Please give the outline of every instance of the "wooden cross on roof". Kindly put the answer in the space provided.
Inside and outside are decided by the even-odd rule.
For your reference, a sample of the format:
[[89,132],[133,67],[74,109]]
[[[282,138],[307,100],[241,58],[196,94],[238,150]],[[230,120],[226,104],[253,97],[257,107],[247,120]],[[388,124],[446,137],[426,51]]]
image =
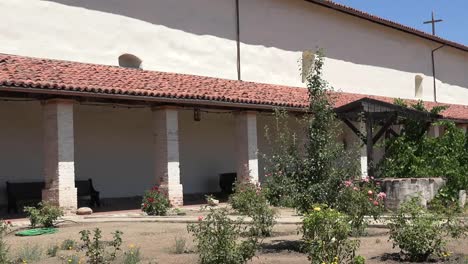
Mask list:
[[433,10],[432,15],[432,19],[429,21],[425,21],[424,24],[432,24],[432,33],[435,37],[436,34],[435,29],[435,24],[440,22],[444,22],[443,21],[442,19],[435,19],[435,14]]

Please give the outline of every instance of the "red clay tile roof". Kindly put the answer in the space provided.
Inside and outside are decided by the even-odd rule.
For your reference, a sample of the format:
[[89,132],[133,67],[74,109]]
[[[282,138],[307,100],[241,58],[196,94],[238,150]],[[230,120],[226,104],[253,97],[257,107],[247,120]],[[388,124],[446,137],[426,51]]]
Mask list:
[[92,93],[143,96],[178,99],[190,99],[236,103],[268,105],[291,107],[303,107],[308,95],[303,90],[293,89],[289,87],[248,82],[244,82],[184,74],[150,71],[102,65],[91,64],[45,59],[41,59],[0,54],[0,85],[34,88],[49,90],[76,91]]
[[[6,90],[14,90],[18,88],[25,92],[34,90],[44,94],[53,94],[59,91],[66,95],[94,96],[106,98],[111,95],[120,95],[126,98],[133,97],[142,100],[158,100],[171,99],[176,102],[198,104],[218,103],[228,105],[235,103],[244,104],[253,109],[264,108],[272,108],[276,106],[295,108],[305,108],[308,104],[307,90],[302,88],[222,79],[183,74],[141,70],[102,65],[25,57],[13,55],[0,54],[0,87],[4,86]],[[392,103],[395,98],[346,93],[337,93],[336,107],[367,97]],[[452,104],[443,114],[447,118],[468,120],[468,106]],[[439,104],[426,101],[426,106],[431,107]]]
[[306,1],[328,8],[369,21],[375,23],[395,29],[401,31],[411,34],[449,46],[464,51],[468,51],[468,46],[458,43],[436,36],[427,33],[419,30],[396,22],[373,15],[351,7],[347,6],[328,0],[306,0]]

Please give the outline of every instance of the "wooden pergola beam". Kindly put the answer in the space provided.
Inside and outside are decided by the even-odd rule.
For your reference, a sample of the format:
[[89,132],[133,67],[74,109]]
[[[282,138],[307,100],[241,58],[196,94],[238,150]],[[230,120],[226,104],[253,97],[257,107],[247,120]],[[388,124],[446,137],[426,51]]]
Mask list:
[[373,144],[376,144],[378,141],[390,127],[397,119],[397,114],[395,114],[388,118],[387,120],[381,128],[374,137],[373,140]]
[[354,126],[348,119],[344,118],[342,120],[357,136],[362,140],[365,145],[367,141],[366,136],[363,135],[359,129]]

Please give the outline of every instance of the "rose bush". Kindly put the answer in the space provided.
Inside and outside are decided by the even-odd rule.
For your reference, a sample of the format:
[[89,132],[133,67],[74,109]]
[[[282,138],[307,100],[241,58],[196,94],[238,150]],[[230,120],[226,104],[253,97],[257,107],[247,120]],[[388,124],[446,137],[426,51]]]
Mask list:
[[244,225],[241,219],[237,220],[233,220],[228,217],[228,213],[226,209],[219,209],[209,208],[210,211],[206,218],[199,217],[198,223],[187,225],[188,232],[193,234],[199,258],[199,263],[204,264],[244,264],[254,257],[259,242],[257,236],[250,236],[241,240],[241,234],[245,233],[250,226]]
[[24,207],[24,211],[27,215],[30,221],[32,229],[39,225],[47,228],[54,226],[58,218],[64,215],[63,210],[59,207],[48,202],[40,202],[37,207]]
[[158,186],[154,186],[151,190],[146,191],[144,195],[141,207],[143,211],[149,215],[156,215],[161,216],[166,215],[167,212],[170,206],[170,202],[166,196],[160,191]]
[[410,200],[403,203],[387,225],[390,230],[390,239],[393,243],[393,247],[399,247],[403,256],[412,261],[425,261],[431,256],[447,257],[446,248],[447,240],[450,238],[456,239],[467,235],[468,228],[461,221],[456,215],[443,215],[436,213],[429,212],[425,207],[421,205],[421,201],[419,197],[415,197]]
[[351,226],[346,215],[334,209],[329,208],[325,205],[315,205],[312,211],[304,216],[303,225],[303,239],[305,243],[308,257],[312,264],[327,264],[350,263],[354,262],[355,252],[359,246],[359,241],[350,239],[349,236],[352,230]]
[[275,211],[270,207],[267,199],[259,183],[255,184],[247,181],[236,183],[235,192],[230,196],[229,201],[233,209],[237,211],[239,214],[251,217],[253,221],[253,227],[255,228],[250,229],[251,235],[262,236],[271,236],[272,230],[275,223]]
[[345,213],[350,219],[352,230],[352,234],[356,236],[363,235],[367,224],[364,219],[365,216],[372,216],[376,221],[384,210],[384,199],[386,198],[386,194],[380,191],[380,184],[372,177],[367,177],[358,181],[348,180],[343,183],[343,187],[340,192],[338,202],[336,206],[339,211]]

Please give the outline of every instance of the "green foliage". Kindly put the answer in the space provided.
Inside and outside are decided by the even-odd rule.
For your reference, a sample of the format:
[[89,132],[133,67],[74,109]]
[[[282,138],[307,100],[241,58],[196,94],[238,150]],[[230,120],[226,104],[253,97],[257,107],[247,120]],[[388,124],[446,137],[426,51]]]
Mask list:
[[11,225],[10,221],[6,221],[0,220],[0,263],[9,263],[9,256],[8,258],[9,251],[9,247],[6,243],[4,239],[4,238],[8,231],[11,226]]
[[348,215],[352,228],[352,234],[355,236],[363,235],[367,226],[367,224],[364,219],[365,216],[372,216],[376,221],[383,212],[384,208],[384,199],[386,198],[386,194],[382,192],[379,192],[380,188],[373,178],[372,176],[358,181],[348,180],[344,182],[344,188],[340,191],[339,198],[336,208],[340,211]]
[[186,252],[186,239],[182,237],[177,237],[175,238],[174,249],[174,253],[178,254],[182,254]]
[[260,184],[256,184],[247,181],[243,182],[237,182],[236,184],[234,193],[230,196],[229,200],[232,208],[242,215],[248,216],[252,218],[254,228],[250,229],[251,235],[258,236],[271,236],[272,230],[275,223],[275,211],[271,208],[270,208],[266,197],[262,191]]
[[161,216],[166,215],[168,210],[170,206],[170,202],[166,196],[162,193],[156,185],[152,189],[145,192],[142,203],[142,211],[146,212],[149,215],[156,215]]
[[140,248],[133,248],[135,247],[131,248],[127,251],[124,253],[124,257],[123,264],[137,264],[141,262],[141,258]]
[[56,245],[53,245],[51,246],[47,249],[46,254],[51,257],[55,257],[56,256],[58,251],[59,251],[60,247]]
[[79,232],[81,236],[81,240],[84,244],[82,248],[86,251],[85,253],[88,258],[88,263],[95,264],[109,263],[116,258],[117,251],[121,250],[122,239],[121,237],[123,233],[118,230],[113,233],[113,241],[108,245],[112,248],[109,253],[106,249],[107,244],[100,239],[102,238],[101,231],[98,227],[94,231],[93,238],[90,237],[91,231],[87,230],[83,230]]
[[24,210],[27,214],[31,224],[31,227],[34,228],[39,225],[45,227],[54,227],[55,223],[58,218],[64,215],[63,210],[59,207],[46,202],[39,203],[37,208],[35,207],[25,207]]
[[443,216],[436,213],[428,212],[426,208],[421,205],[420,198],[416,197],[402,204],[401,208],[397,211],[388,224],[390,231],[390,238],[393,242],[393,247],[398,246],[406,257],[411,261],[423,261],[427,260],[429,256],[433,255],[438,256],[445,254],[445,247],[447,243],[447,237],[458,238],[465,235],[467,231],[466,227],[455,217]]
[[22,246],[17,254],[17,262],[22,263],[33,263],[39,261],[42,257],[42,250],[38,245],[34,245],[26,244]]
[[262,199],[263,201],[263,196],[261,193],[261,188],[258,186],[248,181],[244,181],[238,180],[235,185],[234,192],[229,198],[229,203],[233,209],[237,211],[242,214],[247,214],[251,211],[251,207],[255,206],[255,203]]
[[[265,169],[266,171],[263,189],[266,197],[272,206],[294,207],[294,202],[293,195],[295,189],[292,175],[300,169],[300,165],[301,158],[299,154],[299,145],[296,132],[291,129],[288,112],[276,109],[274,116],[275,120],[273,129],[267,126],[265,129],[267,140],[273,148],[271,156],[264,154],[263,158],[267,161],[268,165]],[[300,120],[293,120],[299,124]]]
[[303,239],[305,243],[308,257],[312,264],[317,264],[328,263],[332,264],[345,263],[353,263],[355,255],[355,252],[359,246],[359,240],[350,240],[349,236],[352,230],[351,225],[349,224],[347,216],[333,209],[328,208],[324,205],[315,205],[313,210],[304,216],[303,225]]
[[360,255],[359,255],[354,258],[354,262],[352,263],[357,264],[365,264],[366,261],[364,257]]
[[60,247],[63,250],[71,250],[75,249],[76,245],[77,244],[75,240],[69,239],[67,239],[63,241]]
[[231,220],[228,216],[227,210],[223,209],[217,209],[209,208],[210,212],[205,219],[200,221],[196,224],[192,224],[187,227],[188,231],[194,235],[195,241],[199,256],[199,262],[202,264],[242,264],[253,258],[258,245],[258,238],[253,236],[240,240],[242,233],[246,231],[246,226],[242,225],[242,221],[238,220]]
[[[386,152],[384,158],[379,165],[379,173],[385,177],[443,177],[447,178],[447,190],[445,191],[449,199],[454,199],[457,195],[459,190],[468,189],[468,145],[467,134],[462,130],[456,127],[455,123],[447,121],[438,122],[433,124],[444,128],[444,132],[438,137],[430,137],[427,133],[429,126],[426,121],[422,120],[405,119],[403,122],[403,127],[401,135],[386,142]],[[426,109],[422,101],[409,106],[416,110],[438,114],[446,108],[443,107],[435,107],[430,110]],[[400,100],[395,103],[403,106],[407,106]]]
[[435,197],[430,201],[428,205],[428,209],[433,212],[444,215],[450,215],[454,213],[462,213],[464,209],[460,207],[458,201],[458,196],[452,192],[454,191],[445,186],[440,189]]
[[341,183],[357,174],[359,169],[356,156],[345,151],[343,144],[336,142],[341,131],[339,122],[334,111],[334,100],[331,96],[329,84],[322,79],[323,57],[322,51],[317,51],[312,69],[308,77],[309,108],[299,123],[305,135],[305,141],[298,141],[296,134],[292,133],[287,127],[287,115],[281,113],[277,118],[277,122],[274,140],[271,145],[273,146],[273,154],[266,157],[269,166],[266,168],[269,176],[267,182],[267,195],[274,204],[281,204],[281,199],[285,196],[291,200],[295,208],[301,212],[309,212],[313,203],[325,203],[331,205],[336,205]]

